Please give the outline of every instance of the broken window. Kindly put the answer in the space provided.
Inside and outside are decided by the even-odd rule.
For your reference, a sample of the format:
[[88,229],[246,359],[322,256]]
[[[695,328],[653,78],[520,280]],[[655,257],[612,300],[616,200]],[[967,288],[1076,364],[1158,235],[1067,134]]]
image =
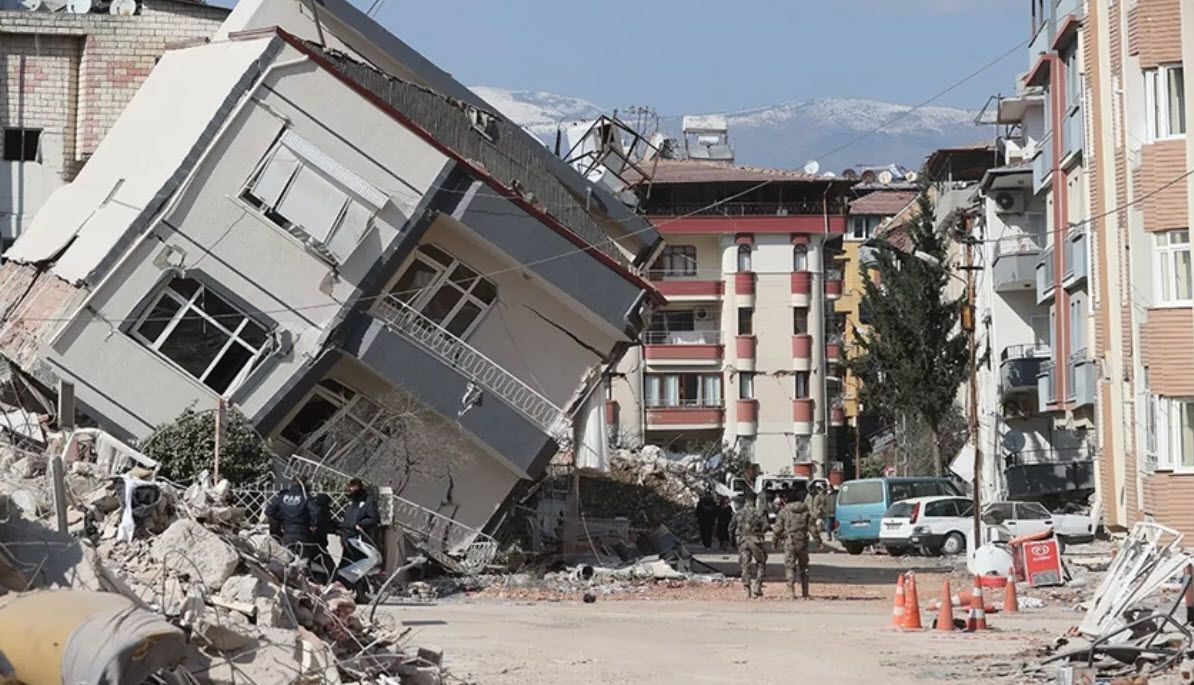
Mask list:
[[431,244],[423,244],[418,247],[410,263],[401,274],[390,292],[390,297],[412,307],[429,319],[459,337],[464,338],[496,300],[496,285],[441,249]]
[[361,466],[358,462],[377,452],[397,432],[393,414],[377,402],[334,380],[326,379],[318,384],[310,396],[290,421],[280,432],[280,437],[292,444],[302,453],[313,455],[321,461],[340,470],[347,470]]
[[19,128],[4,128],[3,143],[3,161],[36,162],[38,157],[41,129]]
[[321,255],[337,263],[343,263],[353,252],[371,226],[372,217],[389,201],[386,195],[299,136],[286,131],[241,195],[244,200],[260,210],[269,219],[305,243]]
[[178,277],[171,281],[144,312],[131,331],[132,335],[143,344],[159,353],[213,390],[223,395],[230,394],[264,358],[268,348],[269,333],[265,327],[196,280],[188,277]]

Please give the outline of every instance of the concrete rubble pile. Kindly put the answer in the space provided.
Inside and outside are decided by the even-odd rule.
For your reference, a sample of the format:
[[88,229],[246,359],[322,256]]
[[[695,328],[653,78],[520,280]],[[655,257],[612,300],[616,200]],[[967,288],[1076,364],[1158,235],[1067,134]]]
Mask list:
[[[357,605],[351,592],[335,582],[327,587],[313,584],[302,571],[301,562],[274,540],[262,525],[246,525],[246,510],[231,505],[231,485],[226,481],[215,482],[204,472],[185,490],[155,476],[154,469],[137,466],[115,475],[95,461],[72,459],[65,470],[68,532],[58,532],[47,454],[17,453],[8,447],[0,457],[0,625],[23,616],[23,632],[0,631],[0,673],[34,685],[40,680],[19,677],[41,666],[12,658],[11,652],[26,652],[22,640],[37,639],[65,645],[55,677],[62,682],[102,682],[77,673],[76,663],[98,664],[108,682],[249,683],[410,683],[436,685],[444,680],[441,654],[435,649],[416,649],[405,644],[406,633],[369,607]],[[85,627],[96,625],[103,611],[120,615],[119,626],[143,626],[103,655],[85,652],[97,640],[82,640]],[[73,616],[70,610],[46,611],[56,605],[94,608],[93,614]],[[51,439],[46,453],[61,449],[62,441]],[[153,673],[138,670],[153,663]],[[151,652],[149,659],[129,656]]]
[[[1155,523],[1137,523],[1107,561],[1095,557],[1076,574],[1085,600],[1079,606],[1086,609],[1082,621],[1046,651],[1034,674],[1042,680],[1056,683],[1109,682],[1194,683],[1194,558],[1181,547],[1182,534]],[[1105,571],[1096,583],[1094,574],[1105,565]]]

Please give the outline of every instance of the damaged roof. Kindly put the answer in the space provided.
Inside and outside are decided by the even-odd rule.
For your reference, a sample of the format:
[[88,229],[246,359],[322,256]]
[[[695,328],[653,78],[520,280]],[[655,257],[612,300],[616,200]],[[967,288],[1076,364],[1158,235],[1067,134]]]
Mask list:
[[816,176],[799,171],[767,168],[714,162],[688,160],[660,160],[654,163],[648,162],[642,164],[647,169],[654,167],[650,180],[653,185],[660,184],[709,183],[724,182],[785,182],[783,181],[852,184],[850,180],[841,178]]
[[876,190],[850,203],[850,214],[857,215],[895,215],[916,199],[918,192],[914,190]]

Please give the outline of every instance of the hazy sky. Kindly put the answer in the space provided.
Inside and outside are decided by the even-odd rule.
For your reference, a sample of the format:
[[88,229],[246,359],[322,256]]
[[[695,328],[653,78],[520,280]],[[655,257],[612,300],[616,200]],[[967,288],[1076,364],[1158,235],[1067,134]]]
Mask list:
[[[384,0],[376,19],[466,84],[546,91],[588,99],[607,108],[649,104],[663,115],[734,110],[798,99],[835,96],[865,97],[908,104],[921,101],[1029,38],[1029,2],[1025,0],[732,0],[724,3],[695,0],[463,0]],[[937,102],[977,109],[991,93],[1011,91],[1014,76],[1027,69],[1026,49],[1021,49]]]

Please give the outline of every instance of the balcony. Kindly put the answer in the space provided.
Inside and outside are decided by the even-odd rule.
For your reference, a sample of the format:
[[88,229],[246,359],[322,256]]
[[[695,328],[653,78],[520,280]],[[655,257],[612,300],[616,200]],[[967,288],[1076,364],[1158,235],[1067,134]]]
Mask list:
[[794,435],[812,435],[814,423],[814,401],[810,398],[793,399],[793,411]]
[[720,331],[647,331],[644,335],[644,357],[651,363],[718,363],[723,355]]
[[838,335],[827,336],[825,346],[825,353],[827,362],[833,364],[841,363],[842,359],[842,340],[839,334]]
[[1083,110],[1080,104],[1074,106],[1066,116],[1063,126],[1063,146],[1065,157],[1064,161],[1073,159],[1073,156],[1081,153],[1084,145],[1084,125]]
[[736,401],[736,414],[737,432],[739,435],[750,436],[757,434],[758,422],[758,401],[754,399],[740,399]]
[[571,437],[571,421],[564,411],[504,368],[467,343],[429,319],[407,304],[393,298],[383,298],[375,301],[370,313],[390,330],[440,361],[473,384],[487,391],[530,421],[548,435],[561,439]]
[[1067,382],[1067,401],[1075,407],[1093,405],[1095,400],[1095,360],[1087,358],[1086,349],[1081,349],[1068,356],[1066,364]]
[[1056,387],[1054,369],[1054,363],[1050,360],[1043,360],[1040,364],[1037,376],[1038,411],[1043,412],[1050,411],[1050,406],[1056,403]]
[[1087,495],[1094,490],[1094,447],[1079,448],[1027,450],[1006,455],[1004,472],[1007,485],[1008,496],[1013,499],[1029,499],[1072,492],[1078,496]]
[[826,269],[824,272],[824,286],[826,298],[832,301],[840,298],[842,294],[843,290],[842,272],[837,269]]
[[720,400],[680,400],[673,404],[662,406],[648,406],[646,412],[646,421],[650,428],[678,430],[691,429],[720,428],[724,422],[724,408]]
[[1054,23],[1045,17],[1039,24],[1034,34],[1028,49],[1028,68],[1031,69],[1036,63],[1042,55],[1050,51],[1054,36]]
[[1069,287],[1087,279],[1088,275],[1087,240],[1087,229],[1081,226],[1070,230],[1064,242],[1064,263],[1063,286]]
[[735,293],[741,296],[746,296],[747,299],[753,300],[755,293],[755,288],[756,274],[753,272],[739,272],[734,274]]
[[1038,391],[1038,380],[1041,370],[1041,365],[1050,358],[1050,350],[1048,346],[1026,345],[1007,346],[1001,353],[1000,370],[1000,398],[1008,398],[1012,396]]
[[811,302],[812,280],[812,273],[807,271],[792,272],[790,277],[791,283],[792,305],[799,308],[806,308],[810,306]]
[[1013,237],[1001,239],[996,242],[992,264],[992,281],[995,292],[1016,292],[1034,288],[1036,267],[1041,252],[1040,239],[1028,233]]
[[846,423],[845,409],[843,404],[837,402],[831,407],[830,414],[830,425],[836,427],[844,426]]
[[706,301],[719,299],[724,293],[724,284],[721,271],[680,271],[653,269],[648,274],[653,284],[667,299],[674,301]]
[[792,339],[793,361],[793,370],[798,371],[808,371],[811,369],[813,337],[808,334],[795,334]]
[[1036,296],[1038,304],[1044,303],[1052,297],[1055,285],[1054,275],[1055,271],[1053,255],[1055,249],[1051,246],[1042,251],[1035,267],[1036,283]]
[[[1040,147],[1038,152],[1032,161],[1033,181],[1033,190],[1034,194],[1038,194],[1050,184],[1052,169],[1052,154],[1051,147],[1049,142],[1045,142]],[[1049,133],[1046,132],[1046,140]]]

